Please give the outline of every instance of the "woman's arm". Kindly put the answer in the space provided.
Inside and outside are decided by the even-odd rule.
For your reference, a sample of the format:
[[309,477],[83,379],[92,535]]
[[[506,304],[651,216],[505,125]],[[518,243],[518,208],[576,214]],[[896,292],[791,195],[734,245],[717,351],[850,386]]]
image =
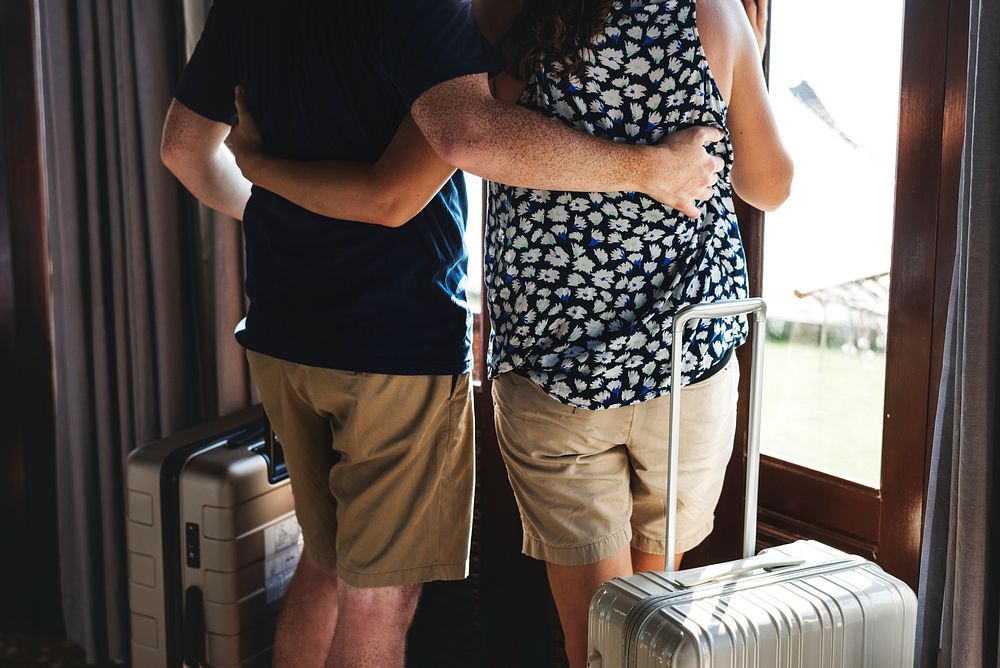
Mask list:
[[243,90],[237,88],[236,99],[239,121],[227,141],[243,174],[249,181],[315,213],[329,217],[399,228],[419,213],[456,171],[432,150],[409,116],[403,121],[388,148],[374,165],[349,161],[300,161],[280,159],[265,154],[256,124],[246,107]]
[[[715,0],[704,3],[708,20],[715,16],[726,25],[732,60],[732,88],[727,121],[733,143],[735,160],[732,171],[732,182],[735,191],[743,200],[761,210],[770,211],[779,207],[789,197],[794,170],[792,159],[783,145],[771,107],[761,64],[764,47],[763,37],[766,33],[766,1],[740,3],[735,0]],[[702,17],[702,3],[699,3],[699,21]]]

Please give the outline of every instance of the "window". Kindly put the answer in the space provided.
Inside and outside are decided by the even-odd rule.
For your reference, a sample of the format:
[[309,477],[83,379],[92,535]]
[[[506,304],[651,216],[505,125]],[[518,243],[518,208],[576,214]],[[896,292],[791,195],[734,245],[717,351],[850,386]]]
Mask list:
[[483,192],[483,180],[474,175],[464,174],[468,196],[468,224],[466,232],[466,247],[469,254],[467,295],[469,304],[474,314],[480,314],[482,310],[483,250],[483,225],[484,219]]
[[766,215],[762,293],[769,307],[762,441],[764,453],[877,488],[880,480],[890,271],[894,214],[903,0],[872,3],[861,0],[845,0],[819,12],[810,3],[783,3],[775,8],[772,23],[770,61],[770,96],[783,137],[796,163],[796,176],[791,197],[780,210]]
[[[771,330],[766,355],[763,449],[760,483],[758,547],[808,537],[871,558],[914,587],[918,578],[923,507],[954,251],[965,108],[968,6],[964,0],[892,0],[874,4],[850,0],[819,10],[800,3],[773,3],[770,55],[770,89],[779,121],[798,163],[794,197],[808,192],[811,206],[796,208],[794,198],[783,211],[765,216],[737,202],[748,260],[751,292],[770,299]],[[749,381],[743,378],[736,448],[716,517],[716,531],[691,556],[690,565],[735,558],[740,551]],[[821,275],[822,280],[798,280],[809,272],[867,261],[865,252],[887,248],[887,269],[857,270],[845,277]],[[858,432],[865,455],[848,452],[841,444]],[[809,160],[828,151],[831,164],[810,167]],[[878,195],[878,204],[857,204],[866,191]],[[837,367],[825,363],[833,354],[846,356]],[[795,354],[812,355],[809,370]],[[838,408],[820,392],[837,393]],[[843,315],[847,302],[855,313],[854,321]],[[827,302],[827,328],[823,331],[823,297]],[[802,273],[803,257],[816,263]],[[794,115],[809,131],[796,130]],[[746,369],[749,350],[739,352]],[[839,307],[841,324],[832,323]]]

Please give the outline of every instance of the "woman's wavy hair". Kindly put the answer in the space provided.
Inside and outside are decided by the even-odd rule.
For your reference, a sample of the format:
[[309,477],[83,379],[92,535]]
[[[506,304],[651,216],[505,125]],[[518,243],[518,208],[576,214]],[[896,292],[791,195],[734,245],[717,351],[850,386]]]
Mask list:
[[578,67],[582,60],[580,50],[602,30],[613,9],[613,0],[524,0],[523,8],[510,33],[510,43],[512,50],[512,63],[517,76],[526,81],[530,77],[543,53],[548,58],[561,62],[572,70]]

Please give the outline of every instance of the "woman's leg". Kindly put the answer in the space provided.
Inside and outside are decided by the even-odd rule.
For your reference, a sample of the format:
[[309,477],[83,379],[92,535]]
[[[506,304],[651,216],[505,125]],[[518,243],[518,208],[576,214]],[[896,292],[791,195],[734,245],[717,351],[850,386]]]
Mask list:
[[[635,573],[640,573],[652,571],[664,571],[664,554],[653,554],[641,551],[633,547],[631,551],[632,566]],[[679,570],[683,555],[683,553],[677,553],[675,557],[674,570]]]
[[578,566],[568,566],[546,563],[548,577],[552,593],[555,600],[565,638],[565,646],[570,668],[585,668],[587,664],[588,641],[587,637],[589,605],[592,597],[603,583],[613,578],[632,575],[632,567],[630,549],[626,548],[609,558],[590,564]]
[[[682,389],[678,485],[678,496],[675,562],[678,566],[683,552],[694,548],[712,531],[714,514],[731,454],[736,423],[739,375],[738,364],[734,357],[724,370],[704,381]],[[633,507],[632,520],[632,558],[635,572],[662,571],[666,515],[665,490],[667,475],[665,444],[667,437],[666,416],[670,408],[670,395],[643,403],[637,408],[629,445]]]
[[625,445],[633,409],[629,408],[594,411],[577,410],[556,401],[528,379],[507,372],[493,382],[495,418],[500,447],[519,508],[525,536],[523,550],[527,555],[545,562],[564,633],[571,668],[586,667],[588,611],[590,600],[602,583],[614,577],[632,575],[630,550],[632,502],[629,491],[629,466]]

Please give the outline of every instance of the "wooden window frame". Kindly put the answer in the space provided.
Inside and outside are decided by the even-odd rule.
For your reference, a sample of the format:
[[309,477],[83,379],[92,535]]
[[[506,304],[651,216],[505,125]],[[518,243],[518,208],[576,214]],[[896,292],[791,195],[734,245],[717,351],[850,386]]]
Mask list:
[[[762,457],[758,543],[761,547],[801,538],[814,538],[872,559],[916,589],[918,581],[923,520],[955,245],[962,146],[964,137],[969,0],[906,0],[903,24],[897,165],[884,410],[881,485],[876,489],[768,456]],[[691,557],[692,563],[735,558],[739,555],[746,441],[748,377],[741,380],[741,399],[734,456],[728,471],[724,495],[717,511],[717,530]],[[762,293],[764,214],[740,203],[739,212],[748,261],[752,294]],[[739,351],[741,364],[749,368],[749,344]],[[847,196],[842,204],[849,215],[851,204]]]

